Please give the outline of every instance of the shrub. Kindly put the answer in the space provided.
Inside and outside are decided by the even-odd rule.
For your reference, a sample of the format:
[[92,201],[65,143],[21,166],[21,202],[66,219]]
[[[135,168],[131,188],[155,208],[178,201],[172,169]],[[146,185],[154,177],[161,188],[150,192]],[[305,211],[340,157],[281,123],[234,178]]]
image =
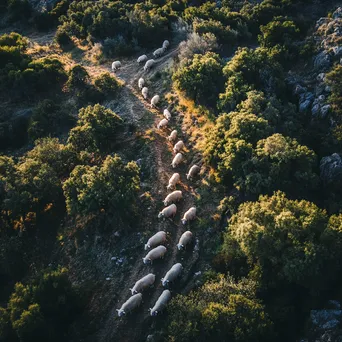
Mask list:
[[11,21],[20,20],[22,19],[26,20],[30,18],[31,12],[32,11],[30,3],[26,0],[8,0],[7,3],[7,9],[9,13]]
[[118,35],[117,37],[113,38],[106,38],[103,43],[102,50],[105,56],[109,58],[111,58],[117,56],[126,56],[130,55],[134,52],[135,48],[129,40],[125,39],[122,35]]
[[330,251],[335,255],[330,257],[326,244],[321,241],[332,230],[327,226],[328,220],[326,212],[320,209],[314,204],[304,200],[298,201],[288,200],[283,192],[276,192],[272,197],[261,196],[257,202],[248,202],[241,205],[238,211],[229,221],[229,226],[226,236],[228,240],[232,237],[237,241],[241,249],[246,256],[251,268],[258,268],[259,272],[250,274],[258,274],[263,285],[274,287],[281,283],[290,284],[296,284],[310,289],[325,287],[335,273],[336,269],[330,275],[327,271],[331,271],[328,266],[330,262],[336,255],[339,245],[335,244]]
[[211,33],[215,35],[217,37],[220,44],[235,44],[237,40],[238,32],[234,30],[233,30],[228,26],[223,25],[221,22],[210,19],[211,20],[195,20],[193,24],[194,33],[195,32],[201,35],[205,33]]
[[135,162],[124,163],[118,155],[113,156],[115,157],[107,156],[102,166],[93,166],[93,167],[81,165],[77,166],[71,173],[69,178],[64,182],[63,187],[68,213],[73,215],[80,214],[88,214],[92,213],[99,214],[101,210],[111,213],[115,213],[116,219],[127,218],[132,214],[140,181],[139,178],[139,168]]
[[31,140],[34,140],[45,136],[58,134],[62,128],[66,126],[70,126],[74,121],[73,117],[61,109],[60,106],[51,100],[44,100],[38,104],[33,111],[28,129],[28,135]]
[[235,283],[232,278],[220,276],[217,280],[209,281],[196,291],[191,292],[188,296],[180,295],[174,297],[168,307],[169,315],[168,330],[169,340],[180,341],[188,341],[227,340],[239,342],[246,341],[272,341],[273,336],[272,323],[265,312],[264,307],[261,302],[256,299],[256,288],[253,282],[246,280]]
[[120,85],[117,80],[113,77],[107,72],[103,73],[96,78],[94,82],[94,85],[96,89],[106,97],[112,96],[116,96],[119,90],[120,86]]
[[65,28],[66,27],[60,26],[56,32],[55,39],[55,41],[62,47],[66,47],[72,43],[72,41],[70,37]]
[[184,66],[179,68],[173,75],[173,80],[177,88],[185,93],[186,96],[192,99],[199,104],[215,105],[219,93],[223,84],[223,79],[221,63],[218,55],[210,52],[204,55],[195,55],[193,59],[187,62]]
[[271,47],[278,44],[284,45],[286,48],[290,48],[294,41],[299,38],[299,30],[293,21],[289,20],[285,17],[276,17],[270,22],[266,25],[260,27],[261,33],[258,38],[261,45],[265,47]]
[[259,90],[265,93],[283,97],[285,87],[283,79],[283,68],[277,61],[276,57],[270,54],[268,50],[263,48],[259,48],[254,50],[241,47],[223,69],[224,74],[227,80],[225,93],[220,94],[219,108],[228,111],[233,110],[237,104],[244,100],[247,92],[251,90]]
[[122,119],[112,111],[98,104],[94,106],[90,106],[80,109],[78,119],[77,126],[70,131],[68,142],[76,151],[87,151],[94,152],[99,150],[102,151],[108,151],[111,147],[111,142],[114,142],[122,124]]
[[181,67],[185,64],[190,60],[192,60],[195,54],[205,54],[206,52],[215,50],[218,46],[216,38],[213,34],[209,33],[201,35],[198,34],[194,32],[189,34],[186,41],[181,42],[180,47],[180,51],[178,57]]

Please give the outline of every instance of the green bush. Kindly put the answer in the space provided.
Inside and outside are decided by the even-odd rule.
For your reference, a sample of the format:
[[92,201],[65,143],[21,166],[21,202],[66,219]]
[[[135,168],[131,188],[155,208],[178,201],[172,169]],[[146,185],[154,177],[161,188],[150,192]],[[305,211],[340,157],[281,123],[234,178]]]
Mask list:
[[98,76],[94,81],[94,85],[97,90],[106,97],[116,96],[120,88],[120,85],[117,80],[113,77],[107,72],[105,72]]
[[115,213],[116,219],[127,218],[131,215],[135,204],[137,193],[139,189],[139,168],[135,162],[124,163],[119,156],[115,155],[114,157],[108,156],[101,166],[93,166],[93,167],[81,165],[77,166],[71,173],[69,178],[64,182],[63,187],[68,213],[72,215],[93,213],[98,214],[103,210],[109,213]]
[[[261,196],[257,202],[248,202],[241,205],[237,213],[231,217],[226,235],[227,242],[232,238],[237,241],[242,251],[246,256],[251,269],[251,275],[258,275],[258,280],[266,287],[276,287],[280,284],[295,284],[310,289],[326,288],[338,269],[332,270],[329,265],[334,258],[339,254],[341,237],[340,230],[333,230],[333,225],[328,223],[328,218],[326,212],[320,209],[314,204],[305,200],[297,201],[287,199],[284,193],[276,192],[272,197]],[[328,236],[332,237],[335,233],[334,242]]]
[[175,72],[173,76],[173,80],[177,88],[185,93],[185,95],[199,104],[202,104],[214,106],[217,100],[218,95],[222,88],[223,84],[223,79],[221,62],[219,56],[211,52],[210,52],[204,55],[195,55],[193,59],[189,61]]
[[18,337],[20,341],[29,342],[36,340],[42,341],[47,340],[55,342],[64,339],[67,328],[74,319],[79,310],[80,306],[78,296],[75,290],[72,286],[68,278],[68,274],[66,268],[59,268],[56,270],[48,270],[28,284],[17,283],[8,303],[7,313],[10,318],[11,327]]
[[278,44],[283,45],[287,48],[290,48],[294,41],[299,38],[300,31],[297,27],[294,22],[285,17],[276,17],[270,22],[264,26],[260,26],[261,34],[258,39],[260,43],[263,47],[271,47]]
[[246,93],[251,90],[258,90],[268,94],[284,97],[285,85],[283,79],[283,68],[278,62],[276,56],[270,54],[268,50],[264,48],[258,48],[254,50],[240,47],[234,56],[223,69],[224,74],[227,80],[226,85],[226,89],[224,93],[220,94],[219,108],[226,111],[233,110],[240,102],[246,98]]
[[7,10],[10,16],[10,20],[12,21],[21,20],[27,20],[31,17],[32,9],[30,3],[26,0],[8,0],[7,3]]
[[232,278],[225,278],[222,276],[217,280],[213,280],[206,283],[199,289],[190,293],[189,295],[179,295],[173,298],[168,307],[169,316],[167,325],[168,341],[191,341],[226,340],[239,342],[246,341],[272,341],[274,337],[272,323],[266,313],[263,305],[256,297],[256,285],[251,281],[245,280],[235,283]]
[[70,131],[69,135],[68,142],[76,152],[87,151],[91,152],[102,151],[106,151],[110,150],[112,141],[114,143],[122,123],[122,119],[112,111],[98,104],[80,109],[78,117],[77,125]]
[[232,29],[228,26],[223,25],[221,22],[210,19],[211,20],[195,20],[193,24],[194,33],[195,32],[201,35],[205,33],[211,33],[215,35],[217,37],[220,44],[231,44],[231,45],[235,44],[237,40],[238,32]]
[[55,135],[60,132],[65,127],[70,127],[75,120],[75,119],[63,110],[56,103],[51,100],[45,100],[37,104],[37,105],[33,111],[30,121],[28,129],[28,135],[31,140],[35,140],[42,137],[50,135]]

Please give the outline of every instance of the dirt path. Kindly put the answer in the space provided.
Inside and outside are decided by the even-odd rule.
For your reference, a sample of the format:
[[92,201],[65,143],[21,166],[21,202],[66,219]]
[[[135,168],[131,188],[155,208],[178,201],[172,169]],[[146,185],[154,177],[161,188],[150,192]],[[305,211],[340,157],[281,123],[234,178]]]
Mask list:
[[[187,183],[185,174],[189,166],[185,163],[175,169],[171,168],[172,152],[172,145],[168,142],[167,137],[171,130],[178,129],[180,139],[182,138],[177,114],[173,113],[175,117],[171,120],[169,128],[165,131],[155,130],[154,135],[155,139],[153,143],[154,159],[156,167],[156,178],[151,191],[152,195],[160,201],[155,210],[148,213],[154,223],[155,232],[162,230],[168,232],[167,254],[163,260],[157,260],[151,265],[143,265],[142,258],[147,253],[141,248],[140,254],[129,273],[121,283],[122,289],[116,296],[115,301],[102,330],[98,334],[96,340],[101,341],[145,341],[148,334],[153,332],[156,319],[151,317],[148,310],[155,302],[164,289],[161,285],[161,279],[174,263],[181,262],[185,270],[179,283],[184,283],[184,279],[188,279],[194,265],[199,255],[191,250],[184,252],[178,252],[176,246],[181,234],[188,228],[181,224],[180,220],[184,212],[194,204],[194,198],[191,188]],[[123,62],[123,67],[117,72],[117,76],[125,82],[127,89],[132,92],[130,97],[127,92],[124,93],[126,106],[152,112],[148,102],[144,100],[136,86],[138,78],[142,77],[147,81],[157,72],[168,66],[173,56],[178,52],[175,48],[157,62],[156,66],[150,73],[145,73],[135,61],[128,63]],[[135,312],[122,318],[117,317],[116,309],[131,296],[127,288],[133,285],[136,281],[148,273],[155,273],[156,281],[154,288],[144,293],[142,306]],[[174,220],[156,220],[158,213],[163,207],[162,200],[167,194],[166,186],[169,178],[175,172],[179,172],[183,183],[177,188],[183,191],[183,200],[177,205],[178,213]],[[154,117],[154,128],[162,118],[162,107],[157,110],[152,110]],[[153,84],[149,83],[149,96],[158,92],[158,83]],[[169,286],[173,295],[180,291],[179,284]],[[142,118],[134,112],[131,118],[136,122]]]

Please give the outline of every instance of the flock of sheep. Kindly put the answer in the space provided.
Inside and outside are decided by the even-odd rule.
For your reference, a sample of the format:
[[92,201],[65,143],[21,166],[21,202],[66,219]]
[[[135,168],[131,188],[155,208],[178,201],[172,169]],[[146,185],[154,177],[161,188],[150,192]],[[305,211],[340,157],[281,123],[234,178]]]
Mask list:
[[[150,273],[145,276],[136,282],[131,291],[132,296],[117,310],[119,318],[138,307],[142,301],[142,292],[149,287],[153,286],[156,278],[154,274]],[[158,218],[169,218],[174,217],[177,211],[177,207],[175,203],[182,199],[182,191],[175,189],[177,184],[181,182],[179,173],[174,173],[169,180],[166,190],[174,190],[174,191],[167,195],[163,202],[166,207],[158,214]],[[153,260],[163,258],[167,251],[167,247],[163,246],[167,240],[167,234],[163,231],[159,231],[150,238],[145,245],[145,250],[150,250],[143,259],[144,264],[152,264]],[[183,268],[181,263],[175,263],[161,280],[163,288],[174,282],[180,275]],[[164,309],[171,297],[170,291],[166,288],[159,297],[154,306],[150,310],[150,316],[155,316]],[[183,160],[183,154],[180,152],[185,148],[184,141],[180,140],[174,145],[173,150],[176,155],[173,159],[171,164],[174,169],[181,164]],[[187,231],[182,234],[177,245],[178,250],[182,250],[192,241],[193,235],[191,231]],[[196,208],[192,207],[185,212],[181,221],[183,225],[196,218]],[[147,71],[156,63],[154,59],[149,60],[145,54],[136,59],[139,64],[145,62],[144,70]],[[163,114],[164,118],[159,123],[157,127],[160,129],[167,127],[171,118],[171,114],[168,109],[164,109]],[[145,85],[145,80],[141,77],[138,81],[138,86],[145,100],[148,98],[148,89]],[[161,57],[169,46],[169,42],[165,40],[161,48],[156,49],[153,54],[155,58]],[[200,170],[199,166],[193,164],[186,175],[187,179],[190,180],[198,174]],[[167,139],[172,143],[176,141],[178,135],[177,130],[173,130]],[[154,95],[151,100],[151,108],[155,107],[160,99],[159,95]],[[119,60],[112,63],[112,70],[114,71],[121,67]]]

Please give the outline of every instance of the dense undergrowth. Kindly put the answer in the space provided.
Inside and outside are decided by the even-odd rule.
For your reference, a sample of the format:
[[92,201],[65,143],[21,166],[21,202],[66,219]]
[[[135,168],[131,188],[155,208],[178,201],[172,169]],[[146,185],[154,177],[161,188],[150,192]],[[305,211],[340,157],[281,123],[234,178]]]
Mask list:
[[[38,12],[27,0],[8,0],[1,3],[4,26],[16,23],[25,29],[32,24],[39,31],[56,29],[55,43],[68,52],[80,43],[100,47],[99,59],[135,55],[155,46],[165,38],[173,39],[182,28],[188,32],[187,40],[182,43],[172,71],[173,89],[188,101],[192,101],[199,120],[192,139],[201,136],[198,146],[206,170],[205,185],[216,189],[221,202],[214,214],[218,215],[215,245],[208,245],[217,251],[202,285],[188,294],[175,297],[168,308],[168,316],[161,328],[167,341],[294,341],[303,331],[309,310],[332,298],[341,299],[340,288],[342,225],[342,176],[340,172],[329,184],[322,175],[321,159],[341,151],[341,66],[336,58],[326,74],[331,108],[327,116],[317,119],[307,110],[300,110],[297,96],[287,81],[288,71],[306,68],[319,48],[311,38],[318,15],[325,15],[334,3],[305,0],[224,1],[212,2],[179,0],[125,1],[58,1],[50,8]],[[46,268],[50,253],[41,246],[54,246],[64,217],[76,220],[83,216],[101,216],[123,226],[142,215],[138,202],[140,171],[137,164],[128,160],[124,150],[115,155],[117,145],[129,129],[126,121],[102,104],[108,99],[120,95],[122,85],[106,72],[93,80],[82,65],[65,66],[57,57],[36,58],[28,52],[29,42],[24,35],[12,33],[0,36],[0,148],[3,153],[0,157],[0,282],[4,284],[0,297],[0,341],[50,341],[69,340],[68,329],[79,312],[85,309],[81,289],[71,285],[66,268]],[[26,107],[32,108],[27,115],[16,115]]]

